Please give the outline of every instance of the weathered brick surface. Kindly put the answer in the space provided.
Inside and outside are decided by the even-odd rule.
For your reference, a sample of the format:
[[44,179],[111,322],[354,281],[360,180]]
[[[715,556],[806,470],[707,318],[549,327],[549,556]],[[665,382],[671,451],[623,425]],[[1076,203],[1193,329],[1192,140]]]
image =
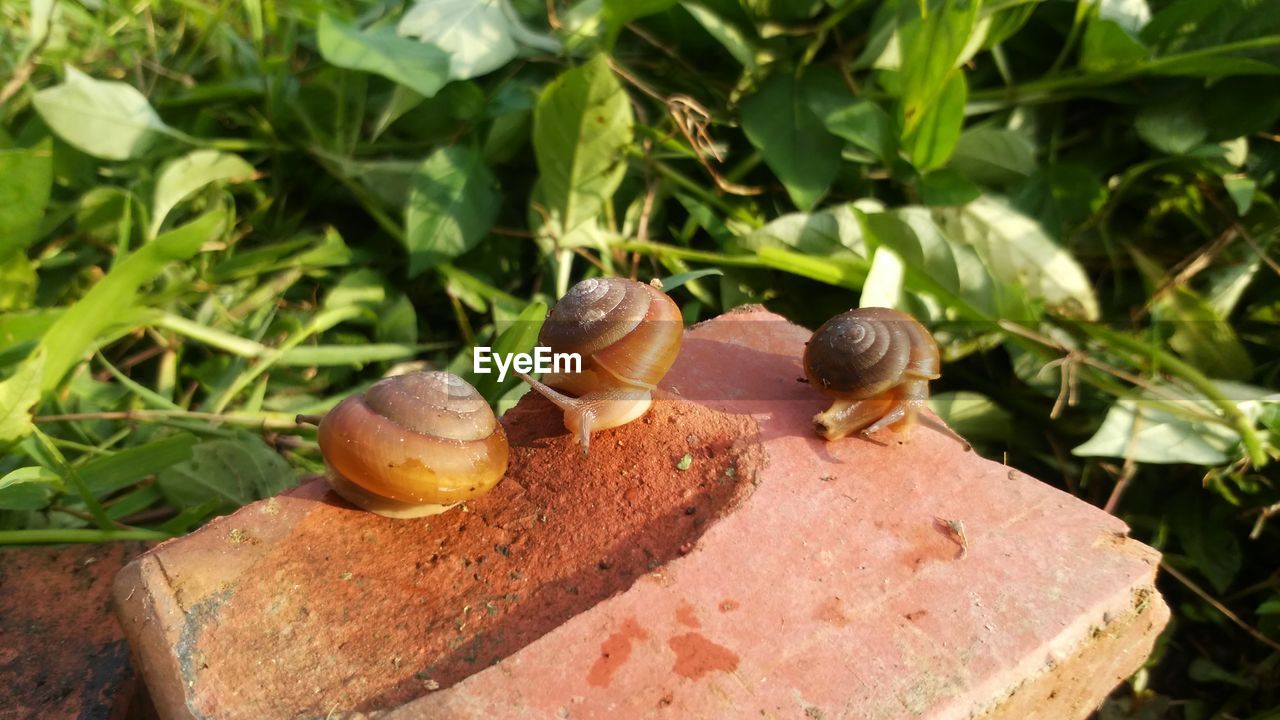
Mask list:
[[135,683],[124,636],[111,610],[111,580],[124,563],[143,550],[139,544],[118,543],[107,545],[83,545],[60,548],[25,548],[0,551],[0,720],[78,718],[83,720],[123,718],[130,709]]
[[[762,311],[732,314],[694,329],[664,387],[680,400],[660,404],[645,422],[601,434],[584,462],[566,437],[523,438],[511,474],[476,512],[484,533],[500,527],[508,554],[487,554],[484,567],[540,575],[540,585],[478,617],[468,609],[443,626],[425,620],[443,609],[431,601],[459,587],[498,582],[501,573],[484,574],[438,545],[440,527],[397,524],[333,504],[317,485],[246,509],[186,539],[166,544],[123,572],[116,586],[122,617],[161,709],[207,717],[280,717],[388,707],[412,690],[426,695],[385,715],[390,718],[847,717],[851,718],[1084,717],[1118,681],[1140,665],[1168,614],[1153,585],[1157,553],[1126,537],[1123,523],[1025,475],[965,452],[949,438],[920,427],[906,445],[884,432],[881,445],[856,438],[827,444],[812,435],[809,418],[825,403],[796,379],[806,332]],[[500,508],[554,507],[560,494],[576,492],[569,506],[588,508],[547,541],[537,521],[522,523]],[[425,536],[456,565],[438,574],[395,571],[422,562]],[[667,490],[652,496],[614,488],[630,471]],[[477,641],[473,674],[446,651]],[[520,424],[550,427],[532,399]],[[640,518],[611,527],[612,543],[587,530],[630,516]],[[969,545],[964,551],[943,524],[962,521]],[[693,460],[688,472],[670,468],[687,451]],[[384,559],[369,565],[358,553],[376,553]],[[489,642],[505,633],[519,636],[515,642]]]

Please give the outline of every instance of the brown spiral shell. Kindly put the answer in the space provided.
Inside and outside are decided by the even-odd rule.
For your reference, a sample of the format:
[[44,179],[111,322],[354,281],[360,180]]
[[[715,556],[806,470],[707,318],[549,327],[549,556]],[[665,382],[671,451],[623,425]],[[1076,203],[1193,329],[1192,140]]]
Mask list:
[[593,278],[579,282],[552,308],[540,333],[539,342],[554,352],[577,352],[583,357],[582,373],[546,375],[542,380],[548,385],[577,395],[624,386],[653,389],[677,358],[683,337],[683,318],[677,305],[664,293],[646,284],[622,278]]
[[926,328],[908,314],[889,308],[870,307],[850,310],[830,319],[816,330],[804,351],[804,368],[811,385],[825,394],[850,400],[860,400],[875,397],[913,378],[937,378],[940,363],[937,345]]
[[462,378],[445,372],[420,372],[386,378],[374,384],[364,393],[348,397],[322,418],[318,432],[319,444],[329,470],[328,477],[335,490],[354,503],[384,515],[407,517],[434,513],[488,492],[505,474],[509,451],[505,433],[482,396]]

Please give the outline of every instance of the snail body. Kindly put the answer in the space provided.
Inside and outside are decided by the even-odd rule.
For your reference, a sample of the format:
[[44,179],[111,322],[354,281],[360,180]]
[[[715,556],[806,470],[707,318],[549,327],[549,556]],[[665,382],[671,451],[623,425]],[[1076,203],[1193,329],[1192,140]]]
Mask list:
[[814,416],[815,430],[829,441],[854,433],[868,435],[886,427],[893,427],[908,436],[914,423],[919,422],[953,437],[968,447],[968,443],[943,425],[919,413],[927,405],[929,381],[940,377],[940,358],[937,345],[927,329],[911,316],[891,308],[870,307],[850,310],[834,317],[818,328],[806,346],[803,361],[808,382],[819,391],[833,399],[832,407]]
[[335,492],[351,503],[386,517],[408,518],[436,514],[488,492],[505,474],[509,452],[506,435],[482,395],[458,376],[443,372],[419,372],[382,379],[363,393],[347,398],[323,417],[318,430],[318,441],[327,466],[326,478]]
[[683,320],[678,306],[664,293],[649,285],[621,278],[592,278],[576,284],[550,311],[539,336],[539,343],[557,353],[578,353],[582,359],[581,373],[547,373],[539,382],[520,372],[520,378],[563,410],[565,427],[578,438],[584,454],[588,453],[591,432],[623,425],[641,417],[652,404],[652,392],[674,362],[683,339]]

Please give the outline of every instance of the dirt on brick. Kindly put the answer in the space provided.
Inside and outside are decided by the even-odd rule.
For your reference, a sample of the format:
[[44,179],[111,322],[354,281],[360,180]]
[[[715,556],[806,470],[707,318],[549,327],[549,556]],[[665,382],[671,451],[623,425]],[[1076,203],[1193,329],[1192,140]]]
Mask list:
[[[502,419],[513,449],[508,474],[491,494],[438,516],[409,521],[386,519],[352,508],[331,494],[222,594],[186,633],[191,642],[182,654],[185,681],[194,681],[196,713],[222,717],[321,716],[334,710],[370,710],[392,707],[430,691],[447,687],[508,656],[597,603],[630,587],[637,579],[692,549],[715,519],[732,510],[749,492],[762,459],[755,422],[746,415],[728,415],[676,398],[661,400],[639,421],[594,435],[586,458],[564,429],[559,411],[532,393]],[[268,667],[245,668],[236,658],[264,659]],[[317,694],[316,688],[344,688],[337,694]]]
[[141,542],[50,548],[11,549],[0,552],[0,717],[7,719],[68,717],[109,719],[123,717],[132,703],[135,680],[123,634],[110,608],[111,578],[122,564],[145,549]]

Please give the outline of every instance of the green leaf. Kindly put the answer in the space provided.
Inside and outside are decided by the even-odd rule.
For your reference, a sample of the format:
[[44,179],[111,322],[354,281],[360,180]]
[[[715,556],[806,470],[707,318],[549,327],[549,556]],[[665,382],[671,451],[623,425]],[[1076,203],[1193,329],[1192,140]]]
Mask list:
[[1257,183],[1249,177],[1241,175],[1223,177],[1224,187],[1231,198],[1239,216],[1243,216],[1247,214],[1252,206],[1257,190]]
[[[536,345],[541,328],[547,313],[547,304],[536,301],[528,304],[510,325],[495,340],[492,347],[492,354],[507,357],[516,353],[529,353]],[[507,377],[499,384],[497,371],[482,374],[474,372],[474,362],[464,377],[491,403],[495,403],[513,386],[521,382],[513,373],[508,373]]]
[[62,84],[36,92],[33,100],[35,108],[47,125],[67,143],[92,156],[109,160],[123,160],[139,156],[154,139],[157,133],[172,133],[140,92],[124,82],[96,80],[68,65]]
[[632,141],[633,119],[628,97],[611,71],[604,56],[597,55],[583,65],[565,72],[548,84],[539,97],[534,114],[533,140],[539,175],[535,196],[562,237],[597,217],[618,187],[626,171],[626,152]]
[[903,144],[913,164],[922,171],[938,168],[947,163],[958,141],[963,124],[965,103],[967,96],[967,84],[964,73],[957,73],[948,81],[935,101],[924,109],[917,125],[903,137]]
[[1123,68],[1144,60],[1150,56],[1150,51],[1142,42],[1130,34],[1115,21],[1096,17],[1089,21],[1082,42],[1079,61],[1081,68],[1089,72],[1100,73]]
[[778,70],[771,74],[756,94],[743,101],[741,112],[742,128],[751,144],[759,150],[765,161],[778,177],[799,209],[808,210],[814,207],[825,193],[839,172],[841,141],[829,133],[810,107],[806,95],[807,87],[816,93],[823,82],[811,73],[799,81],[790,71]]
[[442,49],[449,56],[449,77],[453,79],[468,79],[494,71],[515,58],[520,50],[513,33],[513,25],[518,22],[514,13],[503,0],[417,0],[397,25],[399,35],[413,37]]
[[932,296],[945,306],[955,309],[962,319],[991,321],[1000,318],[1024,318],[1028,313],[1020,287],[1000,284],[992,277],[985,264],[970,247],[954,240],[943,233],[926,208],[906,207],[890,212],[870,212],[860,215],[869,246],[887,246],[903,259],[906,270],[905,288],[912,293]]
[[0,383],[0,447],[27,436],[34,428],[32,421],[32,409],[39,400],[41,395],[40,380],[44,367],[44,352],[39,349],[18,366],[14,374]]
[[949,168],[944,168],[927,173],[921,177],[917,185],[922,202],[929,206],[954,206],[963,205],[977,199],[981,194],[981,189],[959,173]]
[[55,493],[63,491],[64,487],[62,479],[57,473],[40,466],[30,466],[16,469],[0,478],[0,510],[37,510],[47,506]]
[[476,246],[488,231],[496,215],[501,199],[495,188],[496,182],[479,152],[467,146],[456,145],[437,150],[424,161],[415,174],[405,214],[406,231],[405,240],[409,256],[409,276],[414,277],[423,271],[467,252]]
[[905,275],[905,266],[900,256],[887,246],[880,246],[875,249],[869,271],[859,299],[859,307],[881,307],[900,308]]
[[1208,130],[1198,109],[1189,102],[1183,101],[1146,106],[1140,110],[1135,120],[1134,125],[1140,138],[1157,150],[1174,155],[1185,154],[1200,145],[1207,138]]
[[660,280],[661,286],[661,290],[665,293],[669,293],[673,290],[689,282],[703,277],[714,276],[724,276],[724,271],[717,268],[706,268],[700,270],[688,271],[675,274]]
[[433,97],[449,79],[450,57],[436,46],[400,37],[391,28],[381,27],[361,31],[324,13],[320,17],[318,28],[318,43],[321,54],[330,64],[347,69],[377,74],[410,88],[426,97]]
[[827,95],[817,98],[810,98],[810,107],[818,115],[829,132],[857,146],[874,154],[888,166],[898,155],[898,134],[888,113],[874,102],[865,100],[836,101]]
[[608,45],[612,45],[613,41],[624,26],[628,23],[640,18],[666,11],[676,5],[677,0],[603,0],[602,9],[602,14],[604,21],[608,27]]
[[57,319],[41,340],[40,346],[47,354],[39,387],[47,391],[57,386],[67,372],[92,351],[98,339],[123,319],[120,310],[131,307],[142,286],[153,279],[171,262],[186,260],[194,256],[204,243],[220,236],[225,230],[228,219],[225,211],[220,209],[207,213],[190,223],[162,235],[116,263],[109,273],[78,301]]
[[229,510],[252,501],[274,495],[296,484],[296,474],[286,461],[255,435],[241,433],[232,438],[207,440],[191,447],[191,460],[171,466],[158,474],[157,482],[166,499],[178,508],[189,509],[212,503]]
[[32,303],[39,280],[34,267],[25,254],[12,254],[8,259],[0,259],[0,313],[27,309]]
[[993,186],[1003,186],[1024,181],[1034,173],[1037,168],[1035,158],[1035,147],[1024,133],[1012,130],[992,128],[976,128],[965,131],[960,135],[948,166],[975,183]]
[[733,23],[729,22],[697,2],[681,2],[682,7],[716,40],[750,73],[754,74],[760,69],[756,57],[757,51],[750,41]]
[[1015,420],[1012,414],[986,396],[978,393],[966,391],[935,393],[928,399],[929,407],[950,427],[966,439],[972,440],[984,438],[1007,443],[1015,431]]
[[200,440],[190,433],[179,433],[168,437],[134,446],[115,452],[98,456],[80,466],[78,471],[88,488],[95,496],[104,497],[175,465],[185,462],[192,457],[192,449]]
[[52,141],[47,138],[32,147],[0,149],[0,262],[23,250],[37,239],[39,227],[49,200],[53,175]]
[[1232,380],[1248,380],[1254,373],[1253,364],[1246,350],[1230,324],[1219,314],[1215,308],[1191,288],[1179,283],[1169,283],[1167,275],[1161,266],[1136,248],[1128,248],[1153,295],[1151,301],[1151,313],[1159,328],[1172,328],[1167,339],[1169,346],[1194,366],[1211,377]]
[[1172,523],[1181,544],[1197,568],[1210,582],[1218,593],[1225,592],[1240,569],[1242,562],[1242,551],[1237,538],[1231,531],[1234,513],[1228,506],[1218,505],[1211,512],[1199,500],[1184,500],[1176,515],[1176,522]]
[[[954,78],[960,75],[956,70],[975,27],[980,3],[976,0],[963,0],[935,2],[904,2],[899,5],[898,35],[901,55],[900,71],[902,92],[901,101],[904,133],[910,133],[923,123],[934,107],[948,92],[953,93]],[[920,15],[925,8],[928,15]]]
[[1009,286],[1024,288],[1030,298],[1041,301],[1063,313],[1089,320],[1096,320],[1099,315],[1098,303],[1091,284],[1082,267],[1069,252],[1050,239],[1036,222],[1016,210],[1006,202],[991,196],[985,196],[960,208],[944,208],[936,211],[947,234],[973,248],[997,280]]
[[807,254],[818,256],[829,256],[840,253],[853,254],[861,257],[867,254],[861,226],[853,204],[844,204],[826,208],[820,211],[811,213],[790,213],[779,217],[739,240],[745,248],[756,250],[769,246],[788,248]]
[[253,179],[255,172],[254,167],[237,155],[211,150],[197,150],[168,163],[161,170],[156,182],[149,237],[155,236],[170,212],[178,203],[204,186],[214,183],[235,183]]
[[[1202,395],[1170,385],[1162,385],[1160,393],[1150,392],[1134,398],[1123,398],[1110,408],[1101,426],[1090,439],[1073,450],[1073,454],[1082,457],[1114,457],[1155,464],[1184,463],[1209,466],[1226,464],[1237,458],[1240,439],[1236,432],[1218,422],[1202,419],[1206,415],[1216,417],[1217,411],[1214,405]],[[1234,383],[1218,382],[1218,387],[1248,415],[1260,415],[1268,391]]]

